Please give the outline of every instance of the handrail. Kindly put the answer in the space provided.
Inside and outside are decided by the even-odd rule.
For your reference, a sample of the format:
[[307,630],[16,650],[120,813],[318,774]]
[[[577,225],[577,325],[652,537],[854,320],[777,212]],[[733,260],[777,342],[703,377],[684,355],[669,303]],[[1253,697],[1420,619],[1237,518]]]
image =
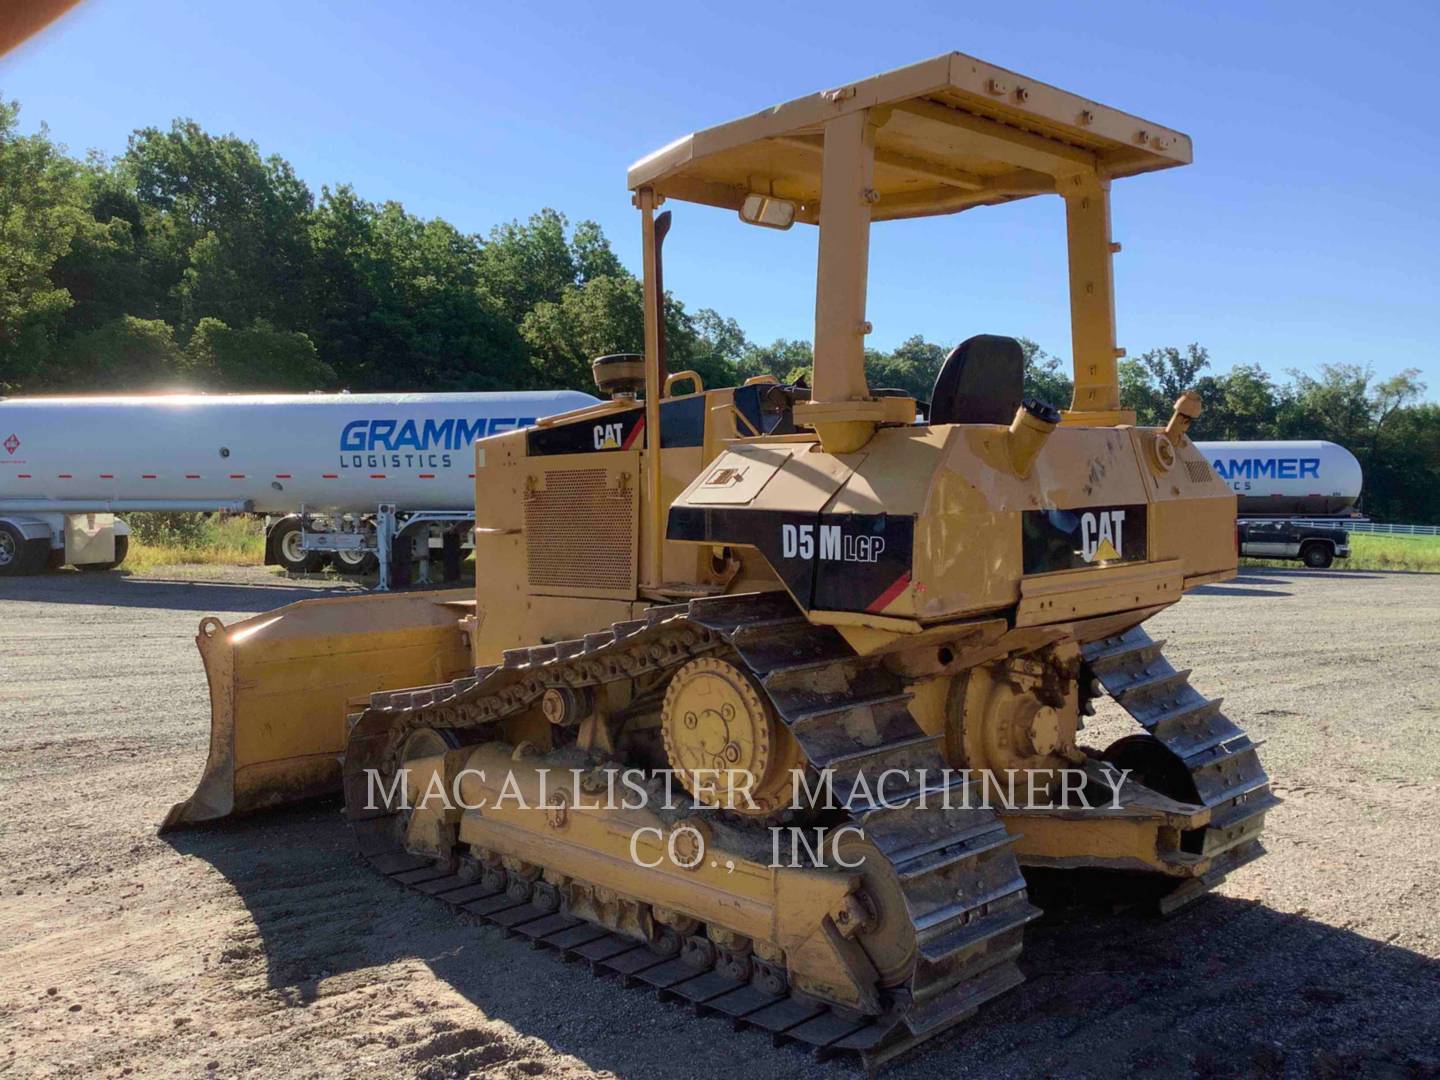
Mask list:
[[684,370],[669,374],[665,380],[662,397],[668,398],[672,396],[671,390],[675,382],[687,379],[692,380],[694,388],[692,394],[702,393],[704,389],[703,379],[695,370]]

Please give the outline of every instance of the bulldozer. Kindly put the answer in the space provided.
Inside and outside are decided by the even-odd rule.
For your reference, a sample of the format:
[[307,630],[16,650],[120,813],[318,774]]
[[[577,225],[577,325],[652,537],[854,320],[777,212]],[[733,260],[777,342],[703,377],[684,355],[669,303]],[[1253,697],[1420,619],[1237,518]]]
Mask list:
[[[476,443],[476,589],[306,601],[227,627],[206,619],[198,637],[212,692],[212,746],[199,791],[169,814],[173,827],[340,789],[361,854],[390,879],[660,995],[828,1056],[855,1055],[872,1067],[946,1031],[1019,983],[1024,927],[1037,916],[1026,873],[1110,875],[1143,884],[1162,911],[1187,903],[1260,854],[1264,815],[1276,802],[1252,741],[1166,657],[1142,625],[1191,590],[1235,575],[1235,497],[1186,437],[1200,399],[1182,394],[1164,427],[1140,427],[1118,393],[1110,197],[1113,180],[1190,163],[1188,136],[955,52],[689,134],[637,162],[627,174],[644,251],[644,353],[603,356],[592,365],[603,403]],[[947,215],[1043,194],[1064,200],[1075,393],[1067,409],[1023,396],[1024,350],[1009,336],[971,335],[944,360],[929,403],[866,383],[868,235],[875,222]],[[764,376],[721,389],[667,366],[662,269],[670,202],[723,208],[762,230],[818,229],[813,379],[807,387]],[[1080,743],[1084,720],[1105,695],[1131,715],[1136,731],[1101,750]],[[982,797],[1003,778],[1026,789],[1021,800]]]

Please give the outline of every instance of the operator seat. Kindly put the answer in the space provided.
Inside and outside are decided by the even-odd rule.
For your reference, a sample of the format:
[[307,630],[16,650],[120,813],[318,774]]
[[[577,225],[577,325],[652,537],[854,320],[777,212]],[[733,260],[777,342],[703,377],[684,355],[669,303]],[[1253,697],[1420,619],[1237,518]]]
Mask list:
[[1010,424],[1022,402],[1025,359],[1020,343],[1012,337],[981,334],[963,341],[949,354],[938,372],[932,393],[929,422],[933,424]]

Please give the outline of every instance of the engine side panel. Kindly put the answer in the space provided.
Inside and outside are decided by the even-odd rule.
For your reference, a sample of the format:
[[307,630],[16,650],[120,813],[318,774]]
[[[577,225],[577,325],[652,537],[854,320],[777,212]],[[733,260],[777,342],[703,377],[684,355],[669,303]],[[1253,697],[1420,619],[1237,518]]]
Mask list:
[[[1235,569],[1233,497],[1188,443],[1168,468],[1153,463],[1155,432],[1143,429],[1062,427],[1053,433],[1027,476],[1016,474],[1007,443],[1007,429],[998,425],[919,426],[882,429],[859,454],[831,457],[812,442],[734,444],[671,507],[669,539],[751,545],[762,553],[796,599],[807,610],[867,613],[929,622],[1013,608],[1029,592],[1051,596],[1038,610],[1105,612],[1174,601],[1187,578],[1211,580]],[[1068,592],[1085,593],[1084,601],[1066,605],[1052,599]]]

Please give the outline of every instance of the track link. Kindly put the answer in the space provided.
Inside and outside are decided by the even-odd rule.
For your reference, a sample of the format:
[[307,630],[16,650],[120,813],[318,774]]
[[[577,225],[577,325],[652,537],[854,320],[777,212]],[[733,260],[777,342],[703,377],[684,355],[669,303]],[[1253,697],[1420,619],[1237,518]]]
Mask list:
[[[394,880],[623,981],[771,1035],[775,1042],[804,1045],[823,1058],[849,1054],[872,1068],[968,1017],[980,1005],[1023,981],[1017,963],[1024,925],[1036,916],[1004,826],[990,810],[942,808],[934,792],[926,807],[896,807],[906,793],[880,787],[886,770],[944,769],[942,740],[923,734],[909,714],[901,681],[877,663],[858,658],[834,628],[811,625],[782,593],[704,599],[653,608],[644,617],[574,640],[507,652],[501,664],[447,684],[376,695],[353,727],[345,765],[346,805],[362,852],[377,870]],[[468,878],[404,849],[400,815],[364,807],[366,768],[390,769],[407,733],[422,726],[499,738],[498,722],[530,706],[551,686],[579,687],[673,671],[697,656],[717,653],[738,659],[761,684],[818,775],[830,778],[834,795],[898,880],[918,948],[913,969],[901,985],[887,988],[875,1015],[860,1015],[794,991],[758,962],[752,976],[716,960],[714,949],[687,948],[680,957],[660,955],[643,943],[504,890],[503,881]]]
[[1126,632],[1088,644],[1081,653],[1092,677],[1151,735],[1183,765],[1194,791],[1184,793],[1211,810],[1210,822],[1198,836],[1186,838],[1185,851],[1212,860],[1211,869],[1201,877],[1187,880],[1160,902],[1163,910],[1172,910],[1218,885],[1227,873],[1265,853],[1260,841],[1265,814],[1281,801],[1270,790],[1269,779],[1259,760],[1256,743],[1221,711],[1222,699],[1208,699],[1187,682],[1190,671],[1175,669],[1163,655],[1164,641],[1151,638],[1139,625]]

